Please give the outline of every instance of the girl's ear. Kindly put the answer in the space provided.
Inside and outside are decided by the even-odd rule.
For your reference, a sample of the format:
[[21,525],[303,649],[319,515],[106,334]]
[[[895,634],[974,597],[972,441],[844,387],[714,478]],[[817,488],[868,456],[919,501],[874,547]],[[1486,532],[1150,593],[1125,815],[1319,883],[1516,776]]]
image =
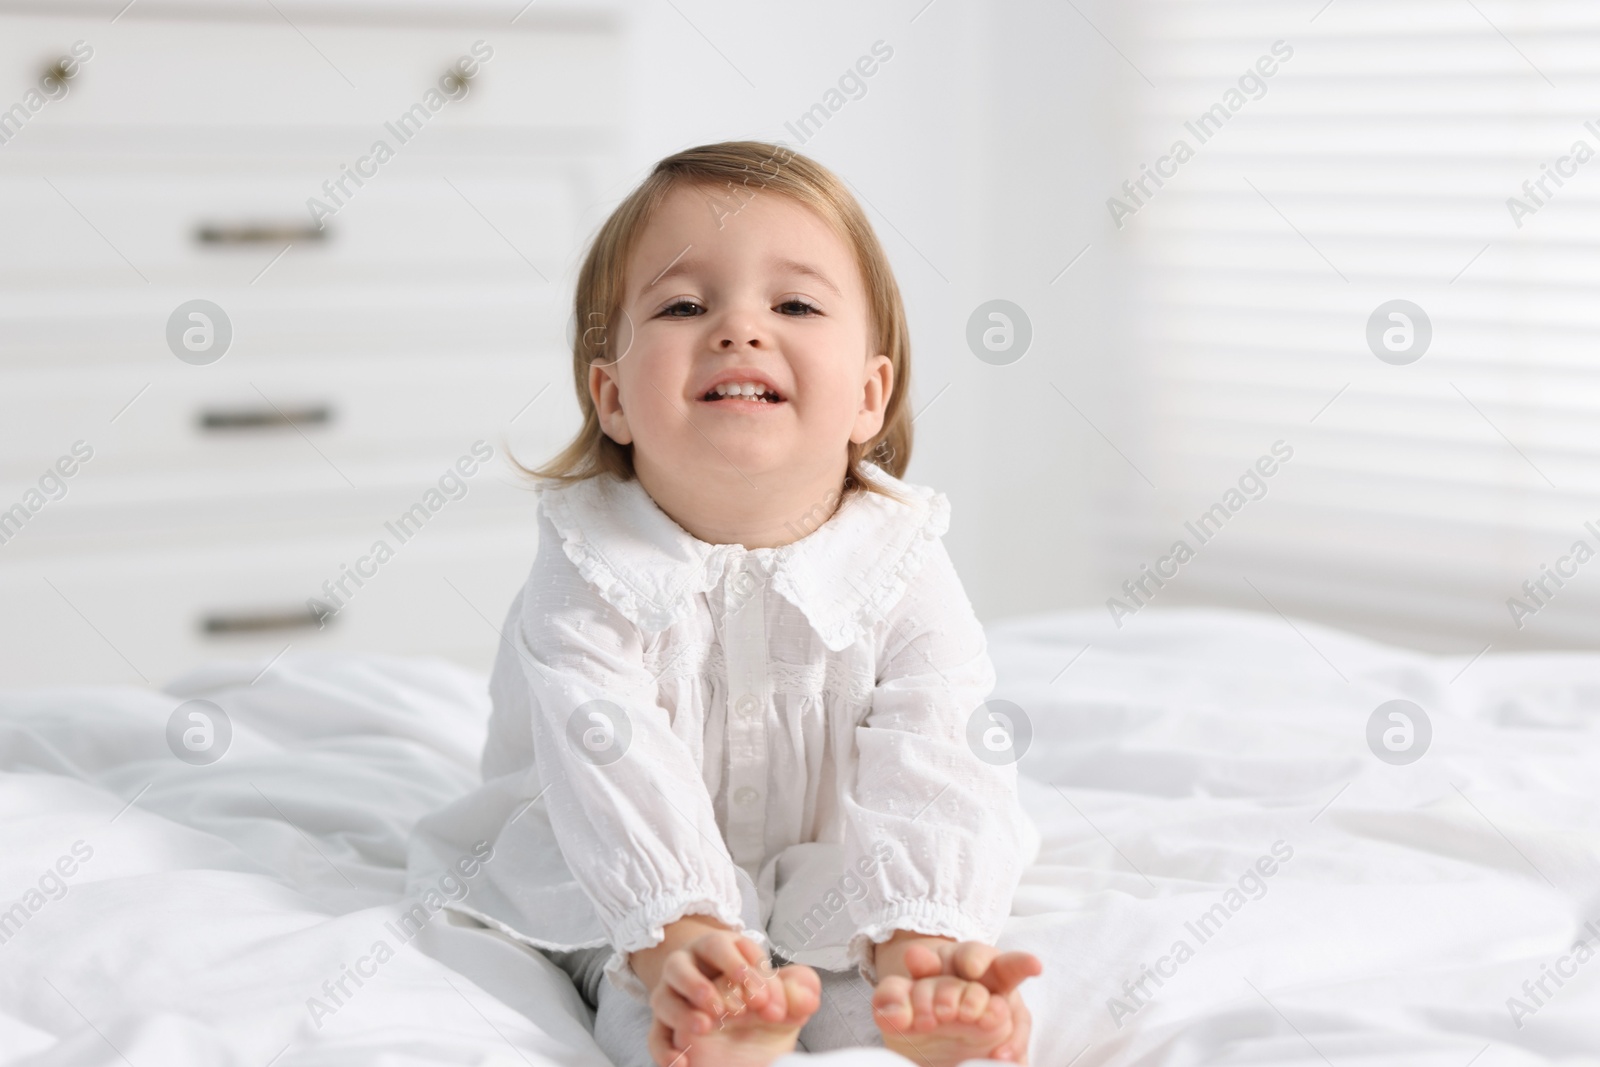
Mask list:
[[603,432],[619,445],[627,445],[633,441],[621,403],[619,386],[613,375],[612,366],[590,365],[588,384],[591,401],[594,406],[599,424]]
[[863,444],[877,434],[882,427],[894,383],[893,363],[888,356],[880,353],[870,358],[867,363],[865,380],[863,384],[862,401],[850,439],[854,443]]

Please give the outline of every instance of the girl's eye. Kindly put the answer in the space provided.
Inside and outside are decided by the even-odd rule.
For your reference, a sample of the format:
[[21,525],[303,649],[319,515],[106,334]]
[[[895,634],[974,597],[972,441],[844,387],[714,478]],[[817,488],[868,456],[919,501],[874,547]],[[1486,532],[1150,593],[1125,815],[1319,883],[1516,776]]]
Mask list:
[[783,314],[798,317],[807,317],[811,315],[820,313],[820,309],[808,302],[797,298],[792,298],[777,305],[777,309]]
[[704,311],[700,305],[693,301],[685,298],[676,300],[664,307],[658,314],[665,317],[693,317]]

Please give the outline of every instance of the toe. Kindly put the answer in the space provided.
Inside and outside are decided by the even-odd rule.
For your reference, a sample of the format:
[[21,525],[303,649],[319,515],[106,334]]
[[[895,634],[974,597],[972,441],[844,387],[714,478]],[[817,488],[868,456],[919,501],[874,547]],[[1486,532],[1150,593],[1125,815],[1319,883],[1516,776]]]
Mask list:
[[938,979],[934,994],[933,1008],[936,1019],[942,1024],[953,1021],[957,1018],[964,993],[968,983],[958,978],[946,976]]
[[804,965],[788,965],[778,972],[788,1009],[787,1019],[804,1023],[820,1006],[820,979],[813,969]]
[[872,1001],[875,1016],[882,1020],[880,1028],[886,1023],[891,1029],[903,1029],[910,1025],[913,1017],[910,995],[912,984],[910,979],[899,976],[890,976],[881,980],[873,996]]
[[973,1023],[983,1015],[991,997],[986,987],[977,982],[969,982],[960,1001],[959,1019],[965,1023]]

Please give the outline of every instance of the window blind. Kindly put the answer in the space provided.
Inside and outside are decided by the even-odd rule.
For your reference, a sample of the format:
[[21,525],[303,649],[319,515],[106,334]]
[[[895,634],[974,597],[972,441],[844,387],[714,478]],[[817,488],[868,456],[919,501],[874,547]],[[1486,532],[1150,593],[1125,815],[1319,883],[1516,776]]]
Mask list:
[[1125,627],[1149,604],[1220,603],[1316,619],[1415,647],[1457,651],[1593,645],[1600,636],[1600,4],[1564,0],[1257,1],[1143,0],[1120,16],[1121,88],[1138,100],[1116,151],[1126,180],[1105,192],[1105,239],[1122,257],[1131,348],[1122,362],[1129,414],[1107,432],[1126,456],[1106,500],[1107,612]]

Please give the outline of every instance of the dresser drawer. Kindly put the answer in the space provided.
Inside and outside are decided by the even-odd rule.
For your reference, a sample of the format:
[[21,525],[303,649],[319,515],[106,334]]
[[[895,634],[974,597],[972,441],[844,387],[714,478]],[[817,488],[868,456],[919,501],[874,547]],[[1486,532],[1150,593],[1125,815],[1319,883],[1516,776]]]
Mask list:
[[[620,88],[615,77],[594,75],[617,68],[618,36],[603,16],[552,18],[533,8],[511,25],[509,16],[478,22],[436,7],[431,25],[381,25],[381,10],[365,17],[301,4],[235,7],[208,22],[168,17],[146,5],[132,5],[119,19],[0,13],[0,85],[33,86],[60,55],[89,50],[63,96],[50,100],[26,123],[58,129],[141,126],[250,129],[359,127],[378,137],[384,125],[420,106],[420,139],[436,128],[520,126],[550,129],[609,126],[620,119]],[[465,56],[477,65],[464,93],[449,72]],[[351,143],[351,149],[366,149],[366,138]]]
[[[297,358],[314,369],[351,359],[381,360],[424,355],[437,360],[517,353],[534,362],[571,343],[572,315],[570,289],[519,280],[509,271],[504,278],[463,282],[441,277],[270,291],[265,285],[236,287],[140,284],[131,274],[114,285],[80,289],[59,285],[0,286],[0,371],[72,369],[84,384],[113,369],[137,366],[145,370],[140,385],[168,373],[202,374],[240,360]],[[221,305],[233,326],[233,344],[220,362],[201,368],[180,365],[164,336],[168,321],[178,306],[200,296]]]
[[0,491],[31,479],[79,438],[97,451],[79,481],[83,484],[172,473],[189,478],[195,490],[214,480],[297,484],[306,489],[384,484],[393,480],[384,469],[436,460],[442,464],[480,438],[497,447],[507,438],[520,455],[549,455],[578,428],[571,395],[569,360],[564,354],[486,356],[446,351],[433,354],[321,359],[314,356],[230,355],[212,366],[187,366],[170,357],[154,366],[101,367],[88,374],[78,369],[13,368],[0,392]]
[[[400,543],[389,531],[356,529],[314,540],[240,541],[176,541],[166,549],[11,561],[0,551],[0,660],[0,686],[72,681],[76,684],[162,682],[209,659],[272,657],[288,646],[297,651],[381,650],[395,654],[437,654],[482,671],[492,663],[506,607],[528,574],[538,545],[531,517],[514,522],[454,522],[446,528],[427,528],[410,543]],[[377,538],[387,538],[395,552],[387,562],[361,564],[370,575],[359,588],[346,579],[350,595],[322,627],[305,603],[312,596],[333,607],[322,587],[359,562]]]
[[0,243],[0,280],[13,285],[139,285],[140,279],[208,291],[256,289],[271,293],[294,287],[317,289],[413,279],[459,283],[473,279],[515,279],[533,289],[560,275],[579,240],[580,196],[572,172],[529,163],[513,174],[463,164],[453,174],[403,159],[358,187],[343,178],[337,160],[317,166],[302,162],[249,172],[56,173],[52,176],[0,172],[0,202],[6,205],[6,240]]

